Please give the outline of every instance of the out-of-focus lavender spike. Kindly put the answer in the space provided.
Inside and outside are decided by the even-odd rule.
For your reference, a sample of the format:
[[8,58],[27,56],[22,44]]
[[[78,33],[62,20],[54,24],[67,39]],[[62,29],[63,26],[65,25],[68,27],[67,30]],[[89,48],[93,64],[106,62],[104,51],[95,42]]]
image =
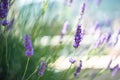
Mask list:
[[105,25],[108,26],[110,26],[111,25],[111,21],[108,17],[105,21]]
[[112,59],[111,59],[108,64],[107,67],[107,69],[110,69],[110,65],[112,64]]
[[101,4],[102,0],[95,0],[95,4],[98,6]]
[[102,35],[100,39],[101,44],[103,44],[104,43],[106,39],[106,35]]
[[80,62],[74,74],[75,77],[77,77],[79,72],[81,71],[82,65],[82,60],[80,60]]
[[118,35],[120,35],[120,28],[118,31]]
[[3,9],[0,9],[0,18],[3,19],[6,17],[7,17],[7,10]]
[[116,39],[113,45],[115,46],[118,42],[119,39],[118,36],[117,34]]
[[86,5],[85,2],[82,4],[81,11],[80,15],[81,13],[81,17],[84,13]]
[[65,21],[62,28],[60,38],[60,43],[61,43],[64,36],[64,34],[65,36],[68,30],[69,24],[68,26],[68,21]]
[[108,37],[106,39],[107,44],[108,43],[112,35],[112,33],[110,31],[106,37]]
[[82,37],[86,34],[86,30],[84,29],[83,28],[81,33]]
[[69,0],[69,3],[72,3],[73,1],[74,0]]
[[119,64],[115,65],[112,69],[112,76],[115,76],[116,75],[119,70],[120,72]]
[[41,64],[38,74],[41,76],[43,76],[47,65],[45,61],[42,61]]
[[105,44],[106,39],[106,35],[100,35],[100,36],[95,44],[96,48],[99,48],[104,42]]
[[100,26],[98,22],[95,22],[94,26],[94,30],[97,30]]
[[24,38],[24,45],[26,50],[25,54],[27,57],[31,57],[34,53],[34,49],[33,49],[31,40],[30,39],[30,35],[25,35]]
[[7,30],[11,30],[13,26],[14,21],[14,17],[8,24]]
[[68,6],[71,6],[73,2],[73,0],[69,0],[68,4],[70,5]]
[[3,19],[1,24],[4,26],[7,26],[8,24],[8,20],[5,19],[4,21]]
[[71,58],[70,57],[69,61],[72,65],[73,64],[77,61],[75,59]]
[[61,32],[62,35],[64,35],[60,37],[62,37],[66,34],[68,30],[68,25],[69,27],[68,22],[67,20],[63,25]]

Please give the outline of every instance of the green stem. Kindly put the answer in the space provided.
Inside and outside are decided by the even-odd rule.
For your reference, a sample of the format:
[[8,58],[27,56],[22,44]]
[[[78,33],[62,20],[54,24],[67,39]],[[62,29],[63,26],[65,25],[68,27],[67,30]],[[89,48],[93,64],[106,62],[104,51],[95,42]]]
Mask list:
[[8,59],[8,55],[7,51],[8,53],[7,47],[8,43],[7,45],[7,32],[5,35],[5,41],[6,45],[5,43],[6,47],[6,60],[7,70],[8,68],[7,73],[9,72],[9,66]]
[[29,80],[34,74],[38,69],[39,67],[38,65],[36,68],[26,80]]
[[40,75],[39,74],[37,80],[41,79],[40,78]]
[[30,58],[28,57],[25,69],[23,76],[22,75],[22,80],[24,80],[25,75],[28,67],[28,65]]

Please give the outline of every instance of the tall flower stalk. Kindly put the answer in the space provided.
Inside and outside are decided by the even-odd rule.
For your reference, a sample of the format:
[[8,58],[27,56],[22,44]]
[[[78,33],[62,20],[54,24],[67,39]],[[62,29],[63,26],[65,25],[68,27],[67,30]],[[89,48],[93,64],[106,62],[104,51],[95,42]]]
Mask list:
[[39,80],[41,76],[42,77],[44,74],[45,70],[47,66],[47,64],[44,60],[43,62],[42,60],[40,68],[39,67],[38,78],[37,80]]
[[78,24],[76,31],[74,40],[75,40],[74,44],[73,45],[74,48],[78,48],[80,44],[82,38],[81,31],[81,25]]
[[34,52],[32,45],[32,43],[30,39],[30,36],[29,35],[25,35],[24,38],[24,45],[26,50],[25,54],[27,57],[28,58],[27,61],[24,73],[23,72],[22,80],[24,80],[25,75],[28,67],[29,61],[31,56],[33,56]]
[[7,74],[8,76],[9,68],[8,55],[8,46],[7,39],[8,35],[6,29],[7,31],[7,28],[8,22],[6,18],[7,18],[7,16],[9,8],[9,0],[1,0],[0,3],[0,25],[4,26],[3,29],[4,27],[3,35],[5,39],[6,52],[5,56],[6,54],[5,60],[7,68]]

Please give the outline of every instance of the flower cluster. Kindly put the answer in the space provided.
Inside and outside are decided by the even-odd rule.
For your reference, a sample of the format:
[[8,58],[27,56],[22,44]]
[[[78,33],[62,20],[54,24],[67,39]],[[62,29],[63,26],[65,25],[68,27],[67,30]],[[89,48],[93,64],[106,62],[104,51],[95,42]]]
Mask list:
[[41,76],[45,75],[44,74],[44,70],[45,71],[47,65],[45,61],[42,61],[41,64],[38,74]]
[[9,5],[9,1],[7,0],[1,0],[0,5],[0,17],[2,20],[1,24],[4,26],[5,26],[9,23],[8,22],[6,19],[8,11]]
[[78,48],[80,42],[82,37],[81,29],[81,25],[78,24],[76,31],[74,40],[75,40],[74,44],[73,45],[74,48]]
[[34,53],[33,46],[32,48],[32,43],[30,39],[30,36],[29,35],[25,35],[24,38],[24,45],[26,49],[26,55],[27,57],[31,57]]
[[75,77],[77,77],[79,72],[81,71],[82,65],[82,60],[80,60],[79,66],[77,68],[74,74]]

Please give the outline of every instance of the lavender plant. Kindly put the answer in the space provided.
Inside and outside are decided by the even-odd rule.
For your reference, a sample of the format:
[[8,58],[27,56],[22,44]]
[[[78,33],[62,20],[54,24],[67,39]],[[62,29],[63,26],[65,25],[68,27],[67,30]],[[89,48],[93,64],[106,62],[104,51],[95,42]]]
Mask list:
[[[30,3],[22,5],[18,5],[19,2],[17,0],[12,4],[15,6],[10,7],[10,2],[13,0],[0,0],[0,24],[1,22],[0,31],[0,43],[1,41],[0,50],[0,80],[77,80],[86,78],[86,80],[98,80],[100,76],[98,75],[104,76],[104,74],[108,74],[106,70],[110,70],[113,78],[117,80],[116,75],[119,74],[119,64],[115,65],[111,68],[111,65],[113,60],[109,62],[108,67],[107,69],[102,68],[98,69],[91,68],[92,67],[88,66],[94,63],[90,63],[87,67],[91,67],[88,69],[84,68],[85,67],[87,62],[85,63],[86,56],[92,55],[92,57],[96,55],[98,56],[98,55],[102,56],[107,54],[109,52],[105,52],[109,47],[107,44],[110,42],[114,33],[112,32],[103,31],[102,28],[105,29],[106,25],[96,24],[95,26],[91,26],[91,22],[96,22],[96,16],[94,12],[90,11],[93,5],[88,5],[88,1],[82,2],[82,6],[79,13],[79,6],[81,2],[76,0],[67,0],[68,4],[74,5],[70,7],[68,6],[63,5],[62,0],[60,2],[49,0],[41,0],[41,2],[38,2]],[[98,42],[99,47],[96,49],[98,50],[94,49],[91,50],[91,46],[93,45],[95,41],[93,38],[96,34],[98,38],[99,39],[96,39]],[[119,43],[119,32],[118,30],[117,36],[115,43],[111,44],[116,44],[115,45]],[[7,35],[8,33],[7,38],[3,36],[2,37],[3,33],[1,33],[2,29],[4,31],[5,28]],[[95,27],[94,32],[94,34],[90,34],[90,30],[94,27]],[[101,31],[101,35],[99,37],[98,34],[98,29],[102,30]],[[70,21],[69,22],[69,29],[67,29],[68,27],[68,23],[66,20]],[[63,41],[63,43],[59,45],[59,41]],[[11,15],[15,15],[15,18],[12,18]],[[89,40],[87,37],[90,35]],[[71,44],[73,40],[74,44]],[[76,63],[79,62],[78,66]],[[8,53],[6,58],[6,53]],[[72,57],[70,58],[68,60],[68,57]],[[57,65],[61,65],[61,67],[60,67]],[[86,59],[89,61],[89,58]],[[63,70],[60,69],[63,67]],[[74,21],[76,22],[78,23],[74,23]],[[81,58],[84,57],[85,55],[85,58]],[[98,23],[100,23],[99,20]],[[90,48],[91,52],[89,50]],[[77,21],[76,19],[77,16]],[[25,36],[23,35],[26,34]],[[24,45],[23,43],[24,40]]]

